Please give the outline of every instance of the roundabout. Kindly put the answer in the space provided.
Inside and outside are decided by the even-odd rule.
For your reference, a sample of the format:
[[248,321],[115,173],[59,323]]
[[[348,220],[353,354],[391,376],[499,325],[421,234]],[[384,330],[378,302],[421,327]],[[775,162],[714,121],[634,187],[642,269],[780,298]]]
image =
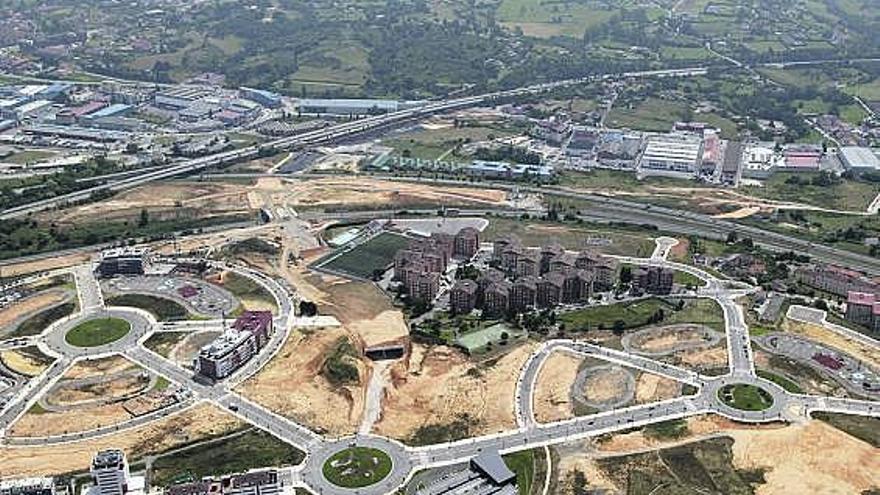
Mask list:
[[323,475],[330,483],[345,488],[360,488],[372,485],[387,477],[392,468],[392,462],[389,456],[381,450],[375,448],[355,446],[339,451],[326,460],[322,468]]
[[83,348],[96,347],[109,344],[122,338],[131,331],[131,325],[127,320],[116,317],[106,317],[108,318],[95,319],[84,321],[68,331],[65,335],[65,342],[70,345]]
[[720,388],[717,393],[719,399],[726,405],[733,408],[746,411],[763,411],[768,409],[773,406],[774,402],[773,396],[766,390],[758,386],[745,383],[735,383],[726,385]]

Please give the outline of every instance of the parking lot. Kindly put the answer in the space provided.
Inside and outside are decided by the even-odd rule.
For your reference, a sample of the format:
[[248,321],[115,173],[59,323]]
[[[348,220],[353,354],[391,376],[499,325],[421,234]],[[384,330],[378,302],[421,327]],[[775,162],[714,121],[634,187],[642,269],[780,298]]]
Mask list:
[[107,295],[120,294],[144,294],[171,299],[182,304],[191,311],[200,315],[215,318],[219,318],[224,315],[228,315],[240,305],[236,297],[226,290],[204,281],[188,277],[172,276],[135,276],[109,279],[101,282],[102,289]]

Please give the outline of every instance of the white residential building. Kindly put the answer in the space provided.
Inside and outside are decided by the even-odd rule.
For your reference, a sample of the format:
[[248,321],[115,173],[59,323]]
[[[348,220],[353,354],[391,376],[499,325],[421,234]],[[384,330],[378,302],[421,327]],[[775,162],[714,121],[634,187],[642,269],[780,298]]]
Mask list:
[[109,449],[98,452],[93,459],[90,471],[95,484],[94,494],[98,495],[125,495],[129,490],[130,473],[129,468],[124,452],[117,449]]
[[0,495],[54,495],[54,480],[50,477],[32,477],[30,478],[17,478],[0,480]]

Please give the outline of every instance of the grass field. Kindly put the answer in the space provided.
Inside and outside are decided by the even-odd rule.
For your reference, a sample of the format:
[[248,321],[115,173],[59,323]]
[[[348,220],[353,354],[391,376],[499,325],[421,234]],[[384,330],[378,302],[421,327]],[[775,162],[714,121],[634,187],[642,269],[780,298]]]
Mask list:
[[322,268],[352,275],[356,277],[369,279],[379,270],[383,269],[391,263],[396,252],[407,246],[409,240],[403,236],[387,232],[383,232],[326,263],[318,265]]
[[[764,370],[757,370],[756,373],[758,377],[768,380],[780,386],[787,391],[791,393],[801,394],[804,393],[803,389],[795,382],[783,376]],[[749,333],[755,335],[754,331]]]
[[72,302],[68,302],[41,312],[25,320],[13,331],[5,337],[14,338],[39,334],[47,327],[56,321],[73,313],[76,309],[76,304]]
[[522,29],[523,34],[540,38],[549,38],[555,36],[565,36],[582,37],[585,29],[605,23],[610,19],[614,11],[598,9],[598,7],[577,2],[547,2],[539,0],[502,0],[496,11],[496,18],[507,27]]
[[42,150],[29,150],[27,151],[17,152],[8,157],[0,159],[0,162],[4,162],[16,164],[25,164],[43,161],[56,156],[56,153]]
[[165,486],[175,483],[198,480],[205,476],[239,472],[243,472],[250,469],[268,466],[282,466],[299,464],[305,458],[302,452],[267,433],[257,430],[250,430],[244,433],[167,455],[161,455],[153,462],[150,478],[152,486]]
[[248,277],[229,271],[223,277],[223,281],[222,286],[229,291],[240,300],[245,300],[258,301],[270,305],[274,307],[276,303],[275,298],[261,285]]
[[[854,211],[864,211],[880,191],[880,187],[875,184],[854,180],[844,179],[839,183],[828,186],[805,184],[805,182],[814,179],[818,174],[806,173],[793,174],[789,173],[776,173],[763,182],[763,187],[749,187],[741,188],[741,192],[780,201],[790,201],[804,203],[829,208]],[[795,174],[802,180],[797,184],[785,183]]]
[[663,310],[664,318],[659,324],[692,323],[701,323],[716,329],[723,328],[723,314],[719,306],[713,300],[688,300],[683,308],[679,310],[669,302],[658,298],[650,298],[632,302],[627,302],[604,306],[596,306],[561,314],[559,318],[566,326],[568,331],[584,331],[596,329],[612,329],[618,320],[622,321],[626,329],[636,328],[650,324],[650,318],[659,310]]
[[870,444],[876,448],[880,448],[880,418],[868,417],[835,413],[818,412],[813,414],[811,417],[827,422],[836,428]]
[[112,297],[107,300],[108,305],[136,307],[147,311],[154,315],[158,321],[186,320],[190,313],[180,304],[172,300],[144,294],[125,294]]
[[385,453],[377,449],[362,447],[352,447],[336,453],[327,460],[322,468],[323,473],[326,479],[335,485],[346,488],[359,488],[372,485],[382,480],[390,473],[392,465],[390,457]]
[[773,402],[772,397],[767,392],[760,388],[752,385],[744,384],[733,384],[722,387],[718,392],[719,399],[729,406],[738,409],[748,411],[759,411],[767,409],[772,406]]
[[131,325],[124,319],[108,317],[99,319],[89,320],[79,324],[67,332],[65,339],[68,344],[78,347],[95,347],[107,344],[120,339],[126,335],[131,329]]
[[670,130],[675,122],[689,119],[688,107],[685,103],[663,100],[653,97],[637,103],[633,108],[627,108],[621,105],[615,106],[609,114],[606,123],[609,127],[624,127],[636,130],[653,131],[658,132]]
[[532,488],[535,480],[535,472],[536,454],[542,454],[538,448],[534,450],[527,450],[509,454],[503,457],[504,461],[508,468],[516,474],[516,483],[519,495],[528,495],[532,492]]

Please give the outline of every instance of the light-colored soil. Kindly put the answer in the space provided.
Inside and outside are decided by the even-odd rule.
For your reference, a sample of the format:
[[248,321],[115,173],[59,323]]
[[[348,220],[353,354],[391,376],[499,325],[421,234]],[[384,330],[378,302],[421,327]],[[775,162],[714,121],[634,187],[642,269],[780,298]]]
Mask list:
[[61,412],[26,413],[12,426],[11,435],[21,437],[43,436],[85,431],[99,427],[121,423],[131,416],[118,404],[110,404]]
[[680,346],[697,345],[705,343],[703,333],[697,326],[683,325],[674,327],[659,329],[649,334],[643,332],[643,337],[639,339],[633,339],[631,343],[636,350],[654,353],[658,353],[670,351]]
[[32,295],[24,298],[1,310],[0,311],[0,328],[10,324],[27,315],[38,312],[64,300],[65,296],[64,292],[52,290],[38,293]]
[[677,239],[678,243],[671,248],[669,252],[668,259],[675,261],[682,261],[686,262],[688,261],[690,241],[687,238],[681,237]]
[[798,322],[787,319],[785,319],[782,326],[783,330],[797,334],[840,350],[876,368],[880,369],[880,351],[875,347],[867,346],[847,337],[841,335],[820,325]]
[[282,349],[268,365],[238,388],[239,392],[275,412],[292,418],[312,428],[336,436],[356,433],[364,407],[365,386],[368,374],[364,363],[360,361],[361,385],[340,387],[330,384],[320,373],[323,365],[338,340],[346,335],[345,330],[341,328],[329,329],[320,329],[307,333],[293,332]]
[[91,256],[92,252],[84,252],[73,254],[48,257],[44,259],[29,261],[8,265],[4,265],[2,270],[4,275],[9,277],[73,266],[88,262]]
[[635,402],[640,404],[665,400],[680,396],[681,387],[681,383],[671,379],[649,373],[640,373],[636,380]]
[[320,301],[319,307],[320,313],[334,316],[353,333],[360,346],[365,347],[392,342],[399,342],[405,339],[409,333],[401,311],[393,306],[390,298],[372,283],[352,281],[338,278],[321,276],[318,280],[313,279],[315,286],[328,296]]
[[430,203],[455,204],[500,204],[506,200],[505,191],[485,189],[473,189],[461,187],[447,187],[386,181],[364,177],[350,178],[345,177],[303,181],[295,181],[270,178],[260,179],[249,191],[248,198],[252,207],[256,208],[266,203],[267,197],[275,206],[319,206],[343,204],[347,206],[358,205],[381,205],[392,204],[401,206]]
[[204,331],[189,334],[182,340],[176,344],[169,355],[171,360],[184,367],[192,368],[194,360],[201,348],[217,338],[221,332],[217,331]]
[[514,408],[516,383],[520,370],[538,344],[528,343],[517,347],[498,359],[495,363],[485,366],[471,362],[458,351],[444,346],[427,347],[415,344],[409,358],[396,363],[391,372],[392,384],[387,387],[381,420],[373,428],[374,433],[402,440],[409,438],[416,429],[427,424],[449,424],[466,413],[471,419],[472,429],[470,434],[488,434],[516,427]]
[[576,378],[582,358],[566,352],[553,352],[545,361],[536,380],[533,407],[536,420],[541,423],[545,423],[569,419],[574,417],[571,401],[570,390]]
[[188,443],[220,435],[242,427],[243,423],[233,416],[211,405],[201,405],[144,426],[95,439],[52,446],[26,447],[16,447],[4,446],[0,447],[0,471],[6,476],[42,476],[88,470],[92,458],[97,451],[110,448],[122,448],[130,459],[157,453]]
[[597,453],[601,455],[621,455],[629,453],[665,447],[692,440],[697,437],[723,433],[734,430],[757,430],[764,431],[781,428],[777,425],[761,425],[755,426],[736,423],[723,417],[711,415],[690,417],[686,420],[689,434],[684,438],[672,440],[659,440],[645,435],[641,430],[603,437],[602,441],[596,442]]
[[49,365],[45,364],[17,350],[0,351],[0,358],[6,367],[19,374],[27,376],[36,376],[43,372]]
[[764,475],[766,483],[758,486],[757,493],[761,495],[779,495],[797,493],[820,493],[824,495],[858,494],[866,490],[880,486],[880,450],[844,433],[821,421],[815,420],[803,425],[796,425],[772,431],[735,431],[730,434],[736,440],[733,446],[734,462],[739,468],[767,468]]
[[[75,405],[99,399],[112,400],[130,396],[145,389],[149,384],[149,375],[134,374],[114,377],[109,380],[99,383],[88,385],[62,386],[52,391],[46,396],[46,400],[49,404],[61,406]],[[64,384],[63,380],[58,384]]]
[[718,368],[728,366],[728,357],[725,344],[707,349],[695,350],[685,350],[677,352],[673,355],[681,358],[681,366],[688,369],[707,368]]
[[138,365],[119,355],[115,355],[93,360],[82,360],[75,363],[64,375],[64,379],[78,379],[116,373],[137,368]]
[[55,222],[68,223],[85,222],[101,220],[119,221],[138,215],[141,210],[146,208],[150,210],[151,218],[174,217],[178,210],[187,209],[191,211],[195,209],[203,215],[240,213],[248,211],[246,186],[231,184],[196,182],[176,182],[172,183],[154,183],[121,193],[107,200],[66,209],[59,213],[53,212]]
[[627,379],[631,373],[622,367],[614,366],[609,368],[604,368],[597,370],[591,370],[584,383],[583,391],[583,396],[587,401],[595,403],[606,403],[620,401],[625,397]]

